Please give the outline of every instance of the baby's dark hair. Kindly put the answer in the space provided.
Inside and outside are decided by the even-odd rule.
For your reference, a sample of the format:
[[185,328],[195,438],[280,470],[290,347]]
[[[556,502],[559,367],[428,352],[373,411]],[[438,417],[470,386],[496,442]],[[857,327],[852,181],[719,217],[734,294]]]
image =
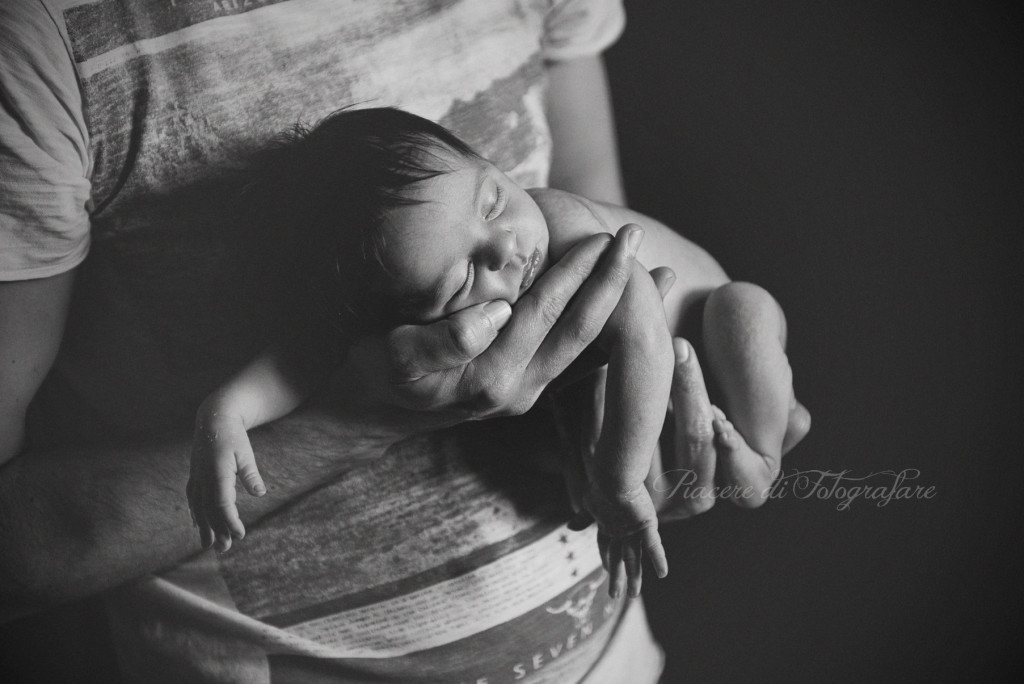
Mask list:
[[392,282],[383,259],[385,239],[382,223],[387,210],[416,203],[407,190],[410,185],[450,171],[439,152],[448,151],[467,158],[479,158],[469,146],[445,128],[421,117],[394,108],[344,109],[334,112],[311,127],[299,124],[280,136],[260,165],[256,180],[247,187],[258,223],[263,227],[265,252],[282,282],[290,289],[291,299],[304,314],[323,319],[348,340],[365,333],[382,332],[400,322],[403,307],[397,306],[389,287]]

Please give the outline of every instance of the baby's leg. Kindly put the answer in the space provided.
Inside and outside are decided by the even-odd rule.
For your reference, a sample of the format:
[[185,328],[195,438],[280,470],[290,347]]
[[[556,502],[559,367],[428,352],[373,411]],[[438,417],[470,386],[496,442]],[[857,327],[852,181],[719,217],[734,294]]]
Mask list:
[[792,373],[785,353],[786,323],[780,306],[766,290],[748,283],[731,283],[717,289],[708,297],[703,318],[705,354],[712,375],[724,397],[725,410],[732,422],[719,412],[714,422],[717,449],[727,485],[751,485],[750,489],[734,491],[732,498],[741,505],[758,506],[766,500],[769,489],[781,466],[781,455],[790,409],[795,399],[792,384]]

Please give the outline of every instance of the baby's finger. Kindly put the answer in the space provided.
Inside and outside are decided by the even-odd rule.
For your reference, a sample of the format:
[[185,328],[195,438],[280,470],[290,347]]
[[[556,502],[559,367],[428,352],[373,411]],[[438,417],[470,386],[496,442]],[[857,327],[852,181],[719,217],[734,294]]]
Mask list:
[[639,547],[639,543],[635,538],[623,544],[623,559],[627,581],[628,595],[632,598],[639,597],[642,583],[641,551]]
[[664,547],[656,527],[648,527],[642,533],[642,542],[643,550],[649,557],[654,568],[657,577],[662,578],[666,577],[668,573],[668,565]]
[[203,492],[203,488],[199,481],[194,482],[193,492],[195,499],[192,508],[200,536],[201,545],[203,549],[207,549],[211,547],[215,540],[214,533],[207,516],[206,498]]
[[625,568],[623,560],[622,543],[621,539],[612,539],[609,545],[608,561],[609,565],[609,595],[613,598],[618,598],[622,596],[624,587],[626,581],[625,572]]
[[231,545],[231,538],[243,539],[245,536],[245,528],[239,516],[237,508],[233,502],[231,503],[221,502],[217,511],[217,519],[219,523],[215,528],[218,534],[218,539],[226,538],[222,551],[228,550]]
[[224,530],[231,536],[238,539],[243,539],[245,536],[245,528],[239,516],[237,508],[234,504],[224,504],[220,512],[224,526]]
[[599,530],[597,536],[597,540],[599,551],[603,569],[610,574],[609,551],[611,538]]
[[211,548],[215,542],[215,535],[211,526],[206,521],[205,516],[200,516],[202,520],[199,525],[200,539],[202,548],[207,549]]
[[238,476],[246,490],[250,495],[257,496],[262,496],[266,494],[266,487],[257,467],[254,455],[251,449],[239,449],[235,451],[235,459],[238,470]]
[[[227,520],[226,513],[235,506],[233,500],[229,501],[229,505],[225,505],[222,479],[218,473],[213,487],[205,488],[203,494],[203,507],[208,523],[212,529],[214,537],[214,548],[221,553],[230,549],[232,533]],[[231,480],[233,485],[233,476]]]
[[[236,464],[234,458],[218,458],[215,462],[215,499],[210,510],[215,512],[215,529],[218,533],[218,538],[226,534],[229,538],[232,534],[240,539],[244,536],[244,527],[239,518],[236,503],[236,495],[235,484],[237,478],[235,468]],[[230,539],[226,544],[230,548]]]

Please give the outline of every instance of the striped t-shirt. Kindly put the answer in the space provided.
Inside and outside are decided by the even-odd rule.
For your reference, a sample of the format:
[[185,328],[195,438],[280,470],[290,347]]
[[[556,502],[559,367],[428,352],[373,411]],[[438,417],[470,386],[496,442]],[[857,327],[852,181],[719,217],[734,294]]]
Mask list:
[[[38,399],[33,443],[88,443],[172,431],[189,424],[201,399],[255,350],[253,330],[267,324],[266,314],[247,307],[243,227],[233,222],[239,167],[277,133],[298,121],[312,122],[344,105],[397,106],[443,123],[525,187],[546,184],[551,143],[545,119],[545,62],[595,54],[615,40],[624,22],[618,0],[7,0],[0,7],[0,281],[44,277],[79,266],[76,296],[59,358]],[[565,529],[567,506],[559,478],[521,464],[525,455],[551,450],[552,438],[531,420],[475,425],[408,442],[261,521],[226,555],[205,554],[158,577],[148,577],[110,594],[108,607],[120,660],[128,681],[318,681],[573,682],[655,681],[661,654],[649,636],[640,606],[609,600],[592,530],[579,533]]]

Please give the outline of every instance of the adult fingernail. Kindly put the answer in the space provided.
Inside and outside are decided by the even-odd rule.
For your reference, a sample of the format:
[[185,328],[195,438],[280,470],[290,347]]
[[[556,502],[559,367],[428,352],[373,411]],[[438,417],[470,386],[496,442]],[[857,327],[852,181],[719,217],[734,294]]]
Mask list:
[[686,340],[679,338],[675,338],[673,342],[675,349],[678,363],[684,363],[689,359],[691,347]]
[[635,255],[637,252],[639,247],[643,240],[644,232],[638,225],[631,228],[627,238],[627,243],[630,255]]
[[500,329],[511,318],[511,308],[509,304],[502,300],[496,300],[487,303],[483,308],[484,313],[496,329]]

